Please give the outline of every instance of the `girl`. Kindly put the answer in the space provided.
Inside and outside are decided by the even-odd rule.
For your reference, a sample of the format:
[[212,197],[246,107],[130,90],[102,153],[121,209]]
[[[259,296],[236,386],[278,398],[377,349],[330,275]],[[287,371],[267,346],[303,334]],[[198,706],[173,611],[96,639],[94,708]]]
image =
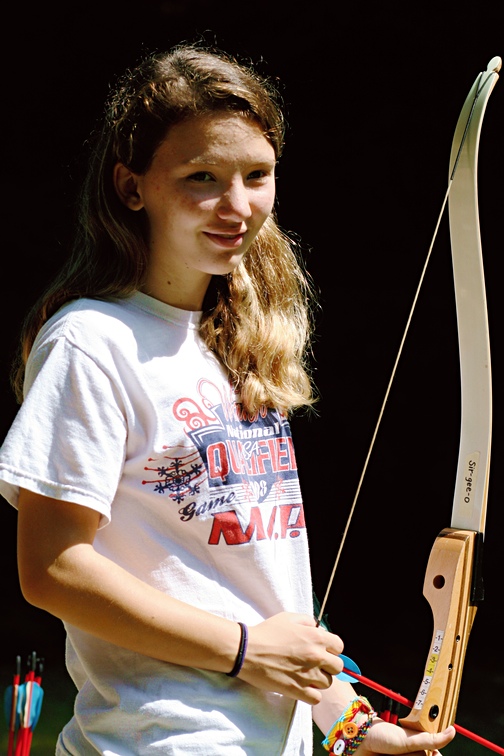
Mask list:
[[290,243],[274,222],[275,165],[282,149],[283,125],[275,91],[254,73],[223,55],[188,46],[148,59],[123,79],[108,103],[102,129],[96,138],[81,201],[80,222],[71,259],[28,318],[23,335],[23,358],[15,383],[23,404],[1,451],[2,494],[19,509],[19,574],[26,600],[63,619],[67,632],[67,667],[78,689],[74,715],[59,737],[56,754],[137,756],[141,754],[311,754],[311,715],[324,731],[340,716],[356,725],[362,742],[355,754],[416,753],[442,746],[454,736],[453,727],[438,736],[410,733],[381,721],[366,707],[353,715],[351,685],[333,679],[342,669],[340,638],[316,626],[313,617],[307,541],[288,414],[314,401],[304,357],[310,330],[309,287]]

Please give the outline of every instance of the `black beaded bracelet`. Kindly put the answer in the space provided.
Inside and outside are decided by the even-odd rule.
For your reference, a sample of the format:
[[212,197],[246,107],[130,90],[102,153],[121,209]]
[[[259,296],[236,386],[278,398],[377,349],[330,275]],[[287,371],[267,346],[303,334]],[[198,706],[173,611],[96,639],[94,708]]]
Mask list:
[[242,668],[244,661],[248,643],[248,629],[246,625],[242,622],[238,622],[241,630],[241,635],[239,647],[237,655],[234,666],[230,673],[225,673],[228,675],[226,676],[235,677],[238,675]]

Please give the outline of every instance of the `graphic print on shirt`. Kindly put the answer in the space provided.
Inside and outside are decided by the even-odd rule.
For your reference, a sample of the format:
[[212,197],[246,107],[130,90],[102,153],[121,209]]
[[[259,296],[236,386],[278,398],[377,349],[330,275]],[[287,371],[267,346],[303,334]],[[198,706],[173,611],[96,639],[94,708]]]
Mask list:
[[252,417],[243,411],[230,386],[226,395],[206,379],[198,383],[199,401],[184,396],[173,404],[173,417],[182,424],[189,443],[185,446],[167,447],[161,458],[151,459],[145,469],[156,476],[151,479],[142,481],[144,485],[152,485],[154,493],[167,494],[170,500],[181,506],[178,511],[182,522],[190,522],[194,518],[210,520],[211,528],[208,543],[214,545],[222,541],[231,546],[257,539],[297,538],[305,527],[295,456],[288,420],[278,412],[264,407]]

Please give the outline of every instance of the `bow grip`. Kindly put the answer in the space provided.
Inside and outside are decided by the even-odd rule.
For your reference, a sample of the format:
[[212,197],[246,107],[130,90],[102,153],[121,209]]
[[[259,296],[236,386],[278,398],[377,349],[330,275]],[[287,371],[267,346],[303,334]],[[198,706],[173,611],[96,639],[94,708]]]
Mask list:
[[474,531],[446,528],[438,536],[431,551],[425,576],[423,593],[432,610],[434,627],[431,645],[422,682],[410,714],[400,720],[401,725],[416,730],[436,733],[454,723],[464,660],[469,636],[477,609],[476,602],[482,600],[480,573],[481,561],[480,534]]

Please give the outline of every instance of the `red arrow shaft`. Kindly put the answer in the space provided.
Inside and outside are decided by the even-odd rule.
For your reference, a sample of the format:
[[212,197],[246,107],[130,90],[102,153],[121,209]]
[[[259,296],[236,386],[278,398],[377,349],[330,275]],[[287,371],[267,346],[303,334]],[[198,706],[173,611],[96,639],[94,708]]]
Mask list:
[[[411,708],[414,704],[410,700],[370,679],[353,671],[344,668],[344,672],[368,687],[387,696],[400,703]],[[457,724],[454,724],[456,731],[460,734],[478,743],[495,752],[504,756],[504,749],[496,744]]]

